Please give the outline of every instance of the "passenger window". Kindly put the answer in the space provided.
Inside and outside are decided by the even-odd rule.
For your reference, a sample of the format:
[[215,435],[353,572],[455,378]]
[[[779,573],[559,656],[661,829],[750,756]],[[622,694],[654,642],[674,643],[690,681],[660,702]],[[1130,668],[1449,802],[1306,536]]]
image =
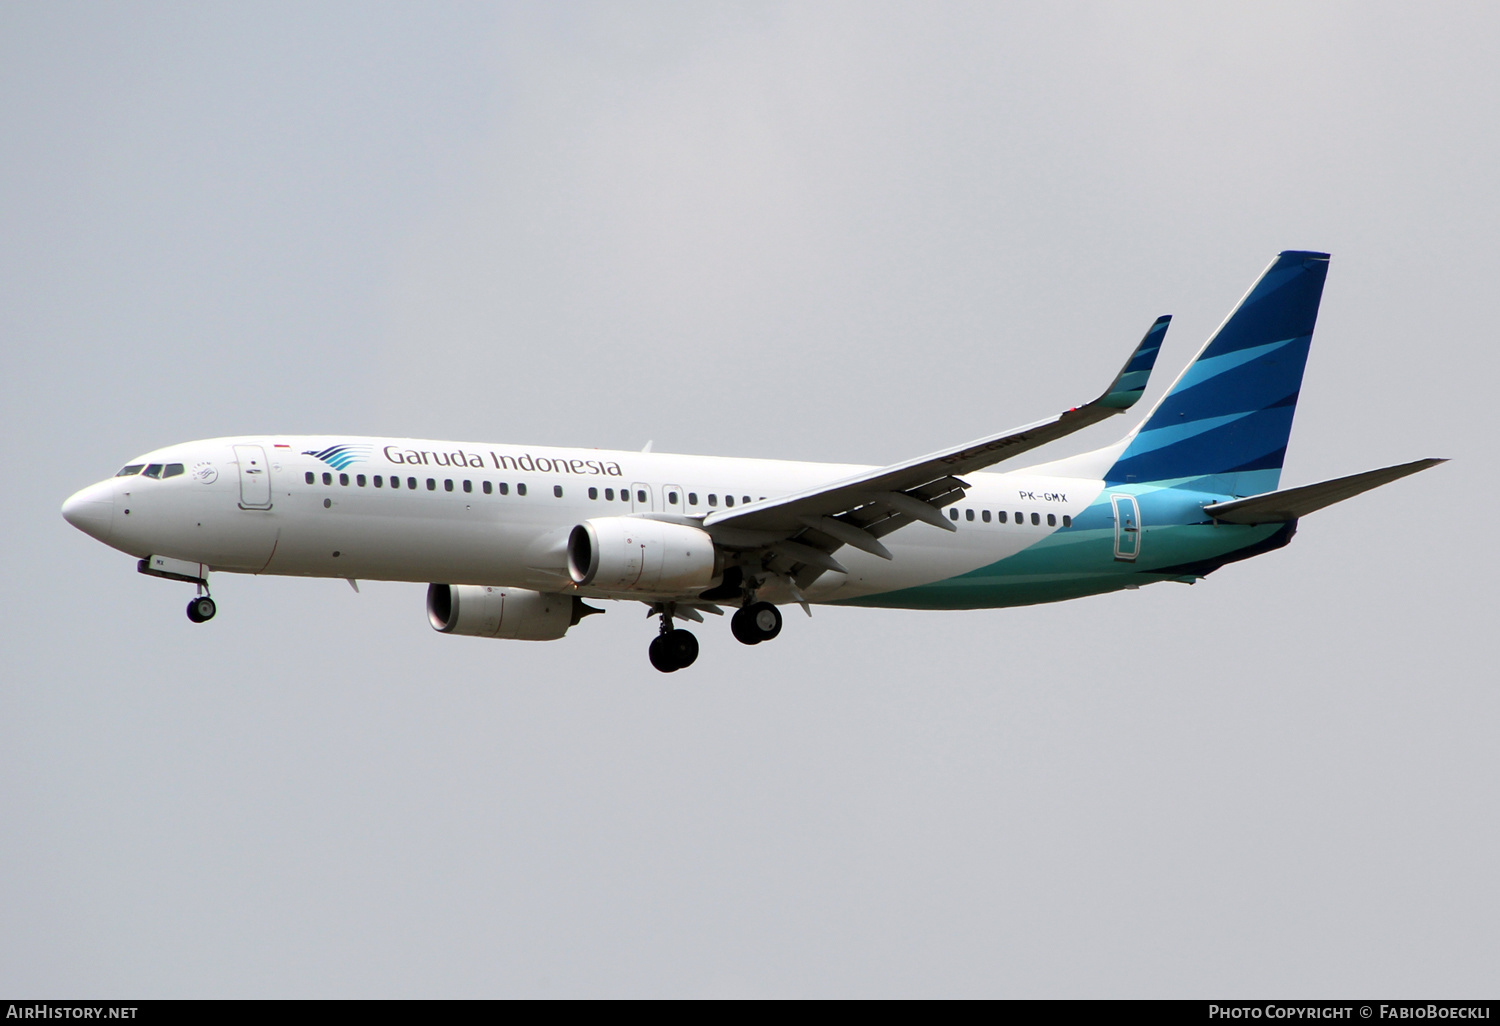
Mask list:
[[674,505],[678,503],[678,494],[675,490],[668,493],[668,502],[670,505]]
[[502,482],[498,486],[499,495],[509,495],[509,487],[508,483]]
[[487,480],[482,482],[482,492],[487,495],[492,494],[492,484]]
[[707,497],[708,503],[711,507],[716,507],[718,504],[717,494],[713,493],[709,493]]
[[597,500],[598,496],[598,490],[595,486],[588,489],[588,498],[591,500]]
[[375,475],[373,478],[374,487],[379,488],[383,487],[383,477],[380,475]]
[[553,492],[555,497],[562,498],[564,493],[562,485],[554,485]]
[[435,479],[429,478],[426,481],[427,490],[432,491],[436,491],[436,483]]
[[637,502],[642,503],[647,502],[647,493],[643,490],[637,490],[636,496]]
[[987,523],[991,522],[991,512],[988,510],[983,510],[981,513],[981,517],[983,522]]
[[525,496],[527,493],[527,485],[524,483],[517,483],[516,489],[518,496]]
[[1034,526],[1038,526],[1040,523],[1040,517],[1038,513],[1032,513],[1030,516],[1031,524]]
[[418,487],[417,479],[414,477],[407,477],[407,488],[411,490],[416,490]]
[[697,506],[698,502],[698,497],[696,492],[688,492],[688,501],[689,505]]
[[966,520],[971,522],[974,521],[975,517],[974,511],[970,508],[965,510],[965,516]]
[[1063,526],[1066,528],[1072,526],[1072,518],[1068,515],[1064,515],[1062,518]]
[[399,489],[401,484],[401,479],[397,476],[392,475],[390,479],[390,487],[393,489]]
[[465,479],[462,484],[464,493],[472,493],[473,489],[471,480]]
[[324,472],[322,475],[322,481],[325,486],[331,485],[333,482],[332,474],[329,472]]
[[949,508],[949,515],[951,520],[956,521],[959,519],[959,511],[955,508]]
[[452,479],[445,479],[444,484],[444,490],[451,493],[454,489],[454,484]]
[[[120,477],[133,476],[140,473],[145,465],[136,464],[134,465],[128,465],[122,468],[115,476]],[[311,480],[311,474],[308,479]]]
[[999,523],[1004,524],[1008,522],[1008,512],[1001,510],[1003,511],[997,511],[996,516]]
[[367,483],[366,475],[360,474],[356,476],[356,484],[360,487],[365,487]]
[[315,483],[315,474],[310,471],[305,473],[305,482],[310,485]]
[[349,475],[346,473],[340,473],[339,478],[339,482],[341,486],[348,486],[349,482]]
[[178,476],[184,474],[184,465],[179,463],[167,464],[162,475],[163,479]]
[[1015,514],[1015,523],[1018,525],[1024,525],[1024,514],[1018,510]]
[[725,500],[726,506],[731,507],[735,505],[734,497],[731,495],[726,495]]
[[747,495],[742,497],[742,501],[744,504],[748,504],[752,501],[751,497]]
[[614,494],[614,490],[611,488],[606,488],[604,493],[605,499],[609,501],[613,501],[615,497]]
[[1047,520],[1048,526],[1056,526],[1056,518],[1055,514],[1048,513]]

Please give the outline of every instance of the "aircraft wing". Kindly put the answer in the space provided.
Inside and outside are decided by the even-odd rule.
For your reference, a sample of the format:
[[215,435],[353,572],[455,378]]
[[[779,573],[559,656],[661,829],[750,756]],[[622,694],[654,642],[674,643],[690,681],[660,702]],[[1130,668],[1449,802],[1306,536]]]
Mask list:
[[1281,490],[1205,506],[1203,512],[1222,522],[1240,524],[1257,524],[1285,522],[1349,498],[1368,490],[1443,463],[1445,459],[1430,458],[1375,470],[1305,486]]
[[1128,410],[1142,395],[1171,318],[1163,315],[1150,327],[1105,393],[1088,403],[1035,423],[805,491],[708,514],[702,524],[718,543],[733,548],[769,548],[779,553],[779,571],[804,586],[825,570],[844,570],[830,554],[845,543],[890,559],[879,537],[917,520],[950,530],[954,528],[939,510],[962,497],[966,485],[956,475],[988,467]]

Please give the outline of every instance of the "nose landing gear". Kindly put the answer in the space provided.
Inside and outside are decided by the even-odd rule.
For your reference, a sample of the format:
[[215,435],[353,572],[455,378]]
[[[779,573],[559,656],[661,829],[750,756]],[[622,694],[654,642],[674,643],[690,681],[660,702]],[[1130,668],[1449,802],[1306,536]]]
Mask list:
[[201,595],[194,598],[188,603],[186,612],[188,619],[194,623],[203,623],[213,618],[216,613],[216,604],[212,598],[206,595]]

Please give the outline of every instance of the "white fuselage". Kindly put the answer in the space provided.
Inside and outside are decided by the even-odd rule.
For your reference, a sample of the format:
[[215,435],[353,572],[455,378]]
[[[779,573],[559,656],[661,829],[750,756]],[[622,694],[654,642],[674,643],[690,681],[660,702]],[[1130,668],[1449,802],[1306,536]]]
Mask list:
[[[521,587],[603,598],[642,598],[572,585],[562,553],[572,527],[590,518],[637,515],[690,518],[823,485],[869,468],[851,465],[402,439],[257,436],[206,440],[170,446],[131,460],[131,465],[183,468],[171,477],[118,476],[86,488],[68,501],[69,519],[96,538],[140,558],[156,555],[205,565],[210,570],[244,573]],[[892,561],[846,547],[838,553],[849,574],[825,573],[806,591],[808,601],[836,601],[905,589],[964,574],[1033,546],[1090,505],[1103,483],[1022,473],[966,475],[967,495],[947,512],[958,516],[955,533],[916,523],[887,537]]]

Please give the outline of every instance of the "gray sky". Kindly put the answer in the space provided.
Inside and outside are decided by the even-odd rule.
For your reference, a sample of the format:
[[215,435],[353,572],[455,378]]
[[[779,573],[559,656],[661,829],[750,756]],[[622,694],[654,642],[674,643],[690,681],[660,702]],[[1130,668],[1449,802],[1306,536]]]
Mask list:
[[[1500,985],[1493,552],[1482,516],[1496,506],[1494,289],[1500,273],[1494,6],[1349,4],[4,5],[0,10],[0,345],[8,564],[0,583],[0,993],[64,996],[507,996],[512,995],[1475,996]],[[1305,519],[1294,545],[1201,581],[1022,610],[947,613],[822,609],[752,650],[710,623],[697,666],[667,678],[649,668],[644,607],[619,604],[549,645],[442,637],[427,628],[419,586],[221,577],[211,625],[185,620],[186,587],[152,580],[60,520],[61,500],[144,449],[234,433],[329,431],[886,463],[1049,414],[1095,395],[1155,315],[1176,314],[1158,372],[1169,381],[1278,249],[1335,254],[1282,483],[1293,485],[1431,455],[1455,462]],[[1112,422],[1043,455],[1103,444],[1123,430]]]

